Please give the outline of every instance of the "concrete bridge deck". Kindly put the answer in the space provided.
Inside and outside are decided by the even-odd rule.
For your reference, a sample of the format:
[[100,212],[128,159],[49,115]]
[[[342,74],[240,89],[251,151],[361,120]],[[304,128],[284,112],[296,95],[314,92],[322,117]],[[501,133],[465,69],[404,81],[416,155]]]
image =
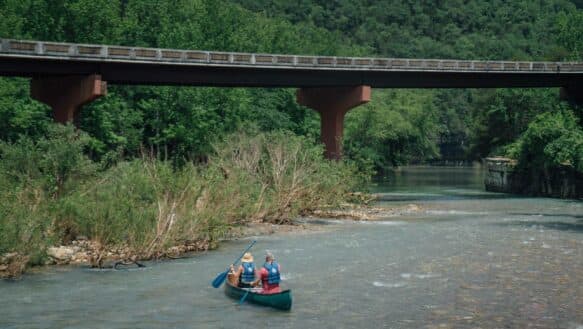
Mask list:
[[236,87],[297,87],[297,103],[315,109],[321,116],[321,134],[328,158],[341,158],[344,115],[351,109],[371,100],[371,88],[459,88],[562,87],[562,96],[577,104],[583,104],[583,62],[482,61],[426,59],[368,58],[265,54],[130,47],[0,39],[0,75],[31,77],[31,97],[52,106],[55,120],[62,122],[74,121],[82,106],[106,94],[108,83],[121,84],[182,85]]
[[243,53],[112,46],[0,39],[0,75],[30,77],[64,75],[80,75],[99,74],[105,82],[116,84],[132,84],[263,87],[336,87],[366,85],[375,88],[482,88],[505,87],[556,87],[578,85],[583,81],[583,62],[482,61],[464,60],[338,57]]

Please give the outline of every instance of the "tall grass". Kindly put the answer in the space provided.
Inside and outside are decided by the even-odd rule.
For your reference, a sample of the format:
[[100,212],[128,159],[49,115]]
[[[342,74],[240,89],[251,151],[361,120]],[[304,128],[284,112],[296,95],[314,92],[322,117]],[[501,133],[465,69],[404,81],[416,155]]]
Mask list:
[[201,241],[213,244],[225,234],[230,227],[253,222],[289,223],[299,213],[346,201],[348,192],[356,187],[360,177],[352,166],[340,162],[324,160],[321,147],[302,137],[284,132],[250,135],[236,134],[215,145],[215,150],[205,165],[187,164],[177,169],[170,163],[147,158],[121,162],[105,170],[95,170],[98,166],[82,154],[84,136],[70,127],[57,127],[55,132],[45,140],[36,143],[26,139],[13,144],[2,144],[0,148],[0,253],[15,252],[38,259],[47,247],[56,244],[65,244],[82,235],[98,243],[104,249],[121,248],[142,259],[163,256],[170,247]]
[[[278,223],[287,222],[299,213],[327,205],[334,205],[346,200],[347,193],[356,187],[362,179],[354,167],[341,162],[324,160],[322,147],[313,143],[304,137],[285,132],[274,132],[250,137],[244,134],[234,134],[216,148],[216,155],[211,158],[211,165],[222,171],[228,179],[245,181],[251,185],[246,197],[249,200],[255,200],[253,212],[244,217],[251,219],[255,218]],[[242,182],[233,182],[241,186]]]

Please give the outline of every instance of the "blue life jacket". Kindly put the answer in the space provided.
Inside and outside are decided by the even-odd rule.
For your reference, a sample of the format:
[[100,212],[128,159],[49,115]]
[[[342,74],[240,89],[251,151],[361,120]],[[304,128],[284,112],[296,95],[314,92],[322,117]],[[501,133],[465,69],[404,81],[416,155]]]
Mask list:
[[273,261],[272,263],[267,263],[267,262],[264,264],[264,268],[268,271],[268,275],[267,280],[269,284],[279,284],[281,280],[280,276],[279,267],[277,263],[278,262]]
[[255,279],[255,268],[254,263],[250,262],[242,262],[243,270],[240,277],[240,281],[244,283],[251,283],[256,280]]

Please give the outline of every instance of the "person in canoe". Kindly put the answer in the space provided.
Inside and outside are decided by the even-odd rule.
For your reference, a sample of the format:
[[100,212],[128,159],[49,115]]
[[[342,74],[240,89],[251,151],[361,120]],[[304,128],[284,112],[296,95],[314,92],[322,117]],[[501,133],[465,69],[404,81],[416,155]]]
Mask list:
[[253,262],[254,260],[252,255],[250,252],[246,252],[241,260],[241,265],[235,270],[233,265],[230,266],[229,280],[232,284],[236,284],[239,288],[249,288],[253,287],[257,285],[259,281],[256,274],[257,272],[255,266]]
[[259,273],[259,277],[262,283],[262,288],[263,288],[261,293],[268,294],[281,293],[280,283],[281,279],[280,275],[281,269],[280,265],[276,262],[274,257],[271,252],[266,252],[265,262]]

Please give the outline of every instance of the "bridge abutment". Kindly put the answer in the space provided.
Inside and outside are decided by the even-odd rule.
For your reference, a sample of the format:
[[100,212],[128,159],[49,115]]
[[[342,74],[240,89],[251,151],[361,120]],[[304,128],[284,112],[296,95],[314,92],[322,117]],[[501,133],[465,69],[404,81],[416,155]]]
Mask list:
[[342,144],[344,117],[347,112],[353,108],[366,103],[370,101],[371,95],[371,86],[358,86],[356,87],[311,88],[302,88],[297,90],[297,102],[301,105],[308,107],[316,111],[320,114],[321,122],[321,139],[325,146],[325,156],[329,159],[334,159],[339,160],[342,156]]
[[107,83],[101,80],[101,76],[96,74],[79,76],[74,75],[68,76],[53,76],[33,78],[31,81],[31,97],[50,106],[53,110],[53,114],[55,121],[62,123],[73,122],[82,106],[102,96],[106,95],[107,91]]

